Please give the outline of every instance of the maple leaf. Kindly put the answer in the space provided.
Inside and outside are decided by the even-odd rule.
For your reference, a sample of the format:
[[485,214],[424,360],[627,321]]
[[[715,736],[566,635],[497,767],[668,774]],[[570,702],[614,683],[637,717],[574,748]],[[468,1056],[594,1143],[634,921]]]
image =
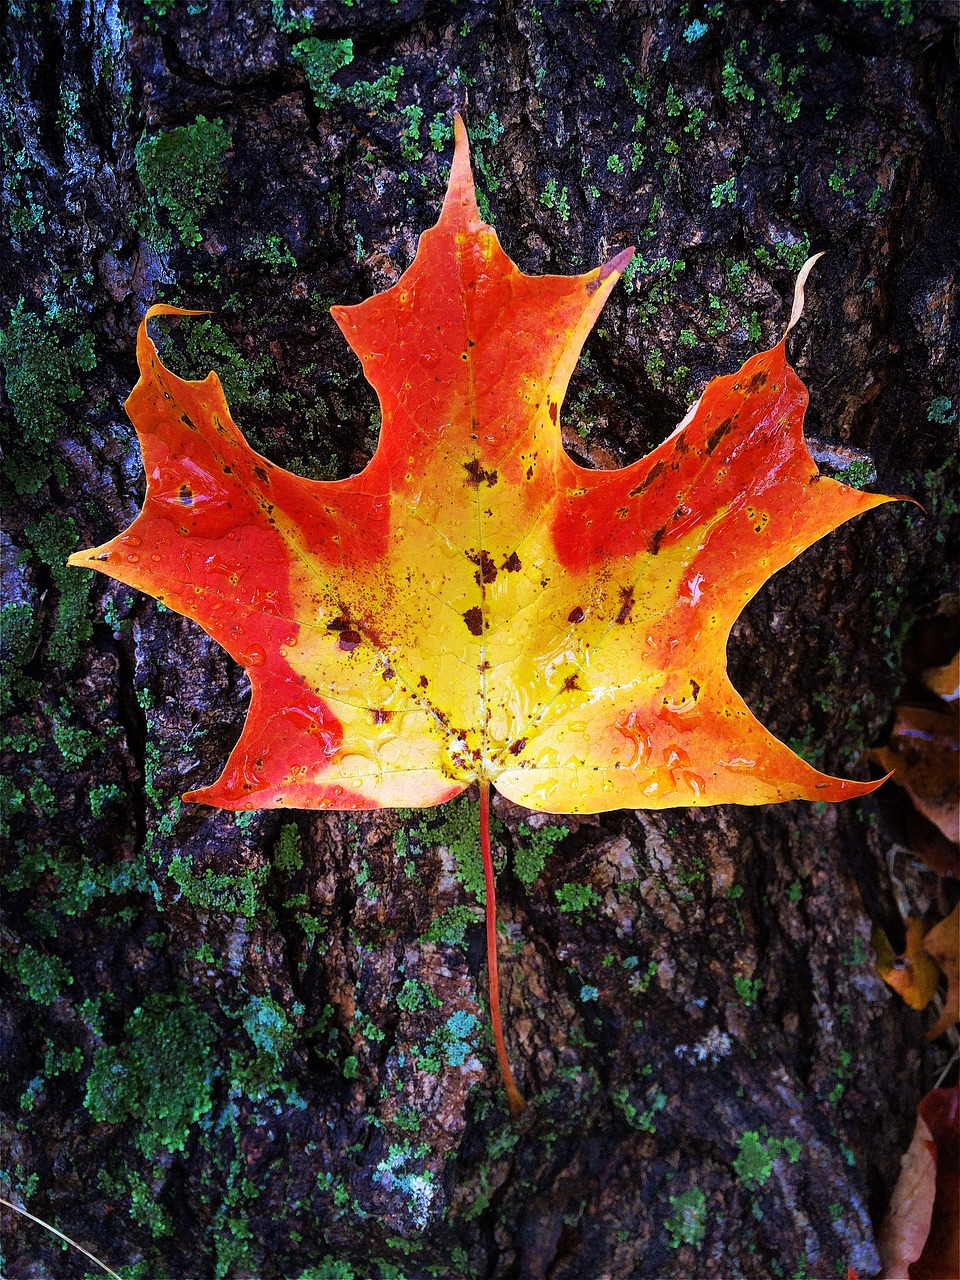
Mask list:
[[496,1003],[492,865],[489,858],[488,786],[531,809],[562,812],[852,797],[879,785],[829,777],[815,770],[760,726],[726,677],[725,648],[732,622],[766,579],[840,522],[889,500],[821,477],[802,440],[806,391],[785,358],[784,342],[750,359],[736,375],[714,379],[680,429],[647,457],[619,470],[587,471],[568,457],[561,443],[559,408],[581,347],[633,250],[581,276],[527,277],[511,262],[477,211],[465,127],[457,117],[455,158],[440,220],[421,237],[416,259],[394,287],[360,304],[331,311],[379,396],[383,423],[376,453],[361,474],[338,483],[302,480],[254,453],[233,423],[216,373],[192,383],[164,369],[146,327],[150,316],[184,314],[169,306],[151,307],[137,334],[140,379],[126,404],[142,445],[148,487],[142,512],[122,535],[69,561],[142,589],[203,626],[250,674],[251,702],[242,734],[218,780],[183,797],[230,809],[291,806],[336,809],[434,805],[480,783],[493,1007]]
[[[199,624],[250,672],[251,704],[242,734],[219,780],[184,797],[231,809],[288,806],[339,809],[437,804],[481,780],[528,808],[557,812],[850,797],[875,786],[820,774],[759,725],[725,676],[725,645],[734,619],[767,578],[840,522],[888,500],[821,477],[803,442],[801,422],[808,395],[778,345],[710,384],[687,423],[647,457],[617,471],[587,471],[568,458],[560,442],[559,406],[582,345],[632,250],[581,277],[529,277],[517,270],[477,211],[464,128],[458,117],[456,154],[440,221],[422,235],[416,259],[394,287],[360,304],[332,311],[380,398],[383,426],[375,457],[357,477],[332,483],[299,479],[254,453],[233,423],[216,373],[199,382],[182,381],[163,367],[143,321],[136,342],[141,378],[126,404],[142,447],[148,487],[143,511],[123,534],[70,560],[146,591]],[[159,305],[146,316],[183,314]]]

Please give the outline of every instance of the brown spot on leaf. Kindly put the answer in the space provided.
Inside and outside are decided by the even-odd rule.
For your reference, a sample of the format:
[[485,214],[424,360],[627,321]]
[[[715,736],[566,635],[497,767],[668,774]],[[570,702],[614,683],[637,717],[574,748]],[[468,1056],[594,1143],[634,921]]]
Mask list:
[[463,619],[470,633],[476,636],[480,636],[483,631],[483,618],[482,611],[479,607],[475,606],[462,613]]
[[525,738],[519,738],[509,746],[510,753],[516,756],[523,750],[526,745],[527,739]]
[[193,493],[191,488],[188,484],[184,483],[179,487],[178,496],[181,504],[185,506],[191,506],[193,502]]
[[712,454],[720,442],[733,426],[736,418],[728,417],[721,422],[714,430],[708,438],[706,442],[706,450],[707,454]]
[[578,674],[574,673],[566,678],[562,687],[562,692],[567,692],[577,690],[580,688]]
[[382,708],[373,708],[371,710],[374,724],[379,725],[389,722],[393,717],[395,713],[393,711]]
[[750,393],[757,393],[764,387],[768,380],[768,372],[764,370],[759,370],[752,376],[746,390]]
[[269,483],[269,477],[266,469],[258,464],[254,466],[254,474],[262,483]]
[[649,551],[651,555],[657,555],[659,551],[666,529],[662,526],[653,531],[649,541]]
[[479,487],[481,483],[486,482],[489,487],[497,483],[498,475],[497,470],[487,471],[482,468],[478,459],[474,458],[463,464],[464,470],[468,473],[469,483],[475,487]]
[[478,552],[469,550],[465,553],[468,559],[478,567],[475,579],[478,585],[489,584],[496,580],[498,571],[492,558],[485,549]]
[[351,652],[357,648],[362,642],[362,638],[359,632],[352,630],[342,630],[339,636],[339,647],[342,651]]
[[568,616],[568,622],[572,624],[577,624],[584,620],[585,614],[583,608],[578,605],[571,610]]
[[650,469],[646,475],[634,488],[629,491],[628,496],[633,497],[643,493],[652,485],[665,469],[666,465],[662,458],[652,465]]
[[558,412],[557,403],[552,400],[548,402],[548,410],[551,421],[555,424],[557,423]]
[[629,619],[631,615],[634,603],[634,587],[620,587],[621,606],[619,611],[614,620],[616,624],[625,624]]
[[520,570],[522,566],[520,559],[515,550],[503,563],[502,568],[509,572],[516,572]]
[[422,688],[427,688],[429,684],[429,680],[425,675],[421,675],[418,682],[418,686]]

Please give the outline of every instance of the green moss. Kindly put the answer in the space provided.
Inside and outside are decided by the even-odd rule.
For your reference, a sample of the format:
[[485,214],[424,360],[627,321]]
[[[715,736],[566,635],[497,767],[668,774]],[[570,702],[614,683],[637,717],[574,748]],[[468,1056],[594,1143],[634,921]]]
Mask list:
[[313,36],[296,43],[292,50],[293,57],[301,64],[318,109],[327,109],[342,92],[341,87],[334,82],[333,76],[353,61],[353,44],[352,39],[322,40]]
[[449,946],[464,946],[467,928],[478,923],[480,918],[474,907],[463,905],[456,905],[449,908],[432,922],[422,939],[427,942],[442,943]]
[[857,9],[869,15],[878,13],[885,19],[895,19],[898,26],[904,26],[912,24],[914,20],[914,0],[851,0]]
[[50,313],[43,315],[28,309],[22,297],[13,309],[5,329],[0,330],[0,362],[6,394],[10,402],[14,422],[0,428],[4,448],[3,475],[17,494],[35,493],[55,470],[65,482],[65,470],[53,460],[50,446],[72,421],[69,407],[83,396],[79,375],[92,371],[96,364],[91,333],[86,331],[78,337],[69,336],[62,324],[56,322]]
[[401,131],[401,154],[411,164],[418,162],[423,158],[423,151],[420,145],[420,129],[424,113],[421,107],[417,105],[410,105],[400,109],[399,113],[404,122]]
[[23,791],[17,786],[9,775],[3,773],[0,777],[0,836],[7,839],[10,829],[10,819],[23,811],[25,796]]
[[295,1280],[357,1280],[356,1273],[348,1262],[333,1257],[329,1257],[316,1266],[311,1267],[297,1276]]
[[297,261],[285,239],[279,233],[273,232],[265,236],[256,234],[243,248],[243,258],[260,264],[267,268],[271,275],[276,276],[296,268]]
[[161,211],[166,224],[174,230],[186,246],[198,245],[202,239],[200,225],[209,209],[222,202],[225,182],[224,156],[232,145],[232,131],[220,122],[199,115],[193,124],[181,126],[155,135],[144,135],[136,148],[136,165],[139,176],[150,202],[151,224],[144,229],[153,233],[160,242],[169,242],[165,227],[156,223],[156,216]]
[[738,1144],[739,1153],[733,1164],[733,1168],[747,1187],[761,1186],[765,1184],[771,1175],[773,1162],[772,1156],[756,1131],[747,1131],[740,1138]]
[[127,1022],[121,1044],[104,1044],[96,1050],[86,1089],[85,1104],[93,1119],[113,1124],[133,1124],[135,1144],[145,1156],[151,1157],[162,1151],[183,1151],[192,1127],[212,1109],[212,1084],[216,1071],[213,1052],[217,1032],[209,1016],[182,996],[150,994]]
[[762,978],[752,979],[738,976],[734,978],[734,987],[745,1005],[749,1007],[755,1004],[762,986]]
[[735,204],[736,200],[736,178],[731,176],[723,182],[712,186],[710,200],[713,208],[720,208],[724,203]]
[[737,52],[730,48],[726,52],[724,65],[721,75],[722,85],[721,89],[723,97],[734,106],[739,102],[747,103],[753,101],[755,97],[755,90],[747,82],[737,62],[737,53],[744,55],[747,47],[745,39],[739,43]]
[[698,1245],[702,1242],[706,1227],[706,1198],[700,1187],[693,1187],[678,1196],[670,1196],[669,1200],[673,1212],[664,1222],[664,1227],[668,1234],[671,1247],[678,1248],[681,1244]]
[[168,1237],[173,1234],[174,1227],[171,1217],[158,1202],[153,1188],[135,1171],[130,1171],[131,1218],[147,1228],[154,1238]]
[[451,137],[451,123],[449,117],[443,112],[437,114],[432,118],[428,127],[428,132],[432,146],[435,151],[442,151]]
[[570,210],[569,211],[568,191],[567,187],[559,188],[556,178],[550,178],[540,196],[540,203],[550,210],[555,210],[563,222],[568,222]]
[[0,965],[9,977],[19,982],[25,987],[27,997],[40,1004],[51,1005],[59,996],[64,986],[72,984],[73,978],[66,965],[57,957],[42,953],[29,944],[23,944],[17,953],[12,955],[5,951],[0,952]]
[[254,918],[262,908],[261,891],[267,879],[268,871],[267,867],[245,868],[235,873],[216,873],[209,869],[197,874],[180,852],[173,855],[167,871],[177,884],[186,899],[194,905],[209,910]]
[[[381,113],[396,101],[400,81],[403,75],[403,68],[396,64],[391,65],[385,74],[371,81],[361,81],[345,86],[334,80],[334,76],[354,61],[353,39],[324,40],[311,36],[293,45],[292,56],[302,67],[318,110],[328,110],[338,101]],[[422,110],[418,107],[407,107],[404,113],[407,123],[402,145],[406,158],[422,158],[417,140]]]
[[[156,30],[160,19],[165,17],[176,10],[178,0],[144,0],[144,4],[147,23],[151,30]],[[206,10],[206,4],[202,3],[199,11]],[[192,0],[191,11],[193,13],[196,0]]]
[[567,828],[556,825],[547,825],[533,829],[521,823],[518,828],[519,843],[515,847],[513,855],[513,866],[518,879],[528,888],[534,883],[541,873],[547,857],[555,845],[564,839],[568,833]]
[[772,254],[764,245],[754,249],[754,255],[761,264],[770,268],[781,266],[793,274],[797,273],[810,256],[810,242],[806,236],[802,236],[797,242],[793,243],[782,241],[776,243]]
[[303,866],[303,860],[300,836],[297,826],[293,823],[285,823],[280,829],[274,859],[274,864],[277,870],[288,875],[301,870]]
[[302,1109],[305,1105],[294,1082],[286,1078],[286,1067],[289,1054],[296,1040],[296,1030],[282,1006],[268,996],[252,995],[233,1017],[237,1018],[248,1038],[251,1049],[231,1053],[229,1091],[233,1097],[244,1094],[255,1101],[272,1094],[279,1094],[287,1103]]
[[99,734],[75,724],[61,714],[56,714],[53,718],[52,730],[54,741],[67,767],[79,768],[89,756],[104,747],[103,740]]
[[418,1069],[433,1074],[438,1074],[444,1065],[462,1067],[469,1056],[477,1051],[476,1039],[479,1025],[477,1016],[464,1010],[458,1010],[449,1017],[446,1022],[431,1033],[422,1049],[414,1049]]
[[504,127],[495,112],[490,111],[470,131],[470,136],[473,161],[477,171],[483,178],[483,187],[477,191],[478,207],[483,218],[489,221],[491,217],[489,198],[499,190],[501,183],[500,174],[494,169],[490,153],[497,145],[504,131]]
[[589,883],[576,883],[572,882],[560,886],[555,891],[555,895],[560,911],[570,913],[579,913],[598,905],[600,901],[600,896],[596,889]]
[[[474,896],[481,904],[485,904],[485,884],[479,838],[479,813],[477,805],[465,795],[457,797],[404,832],[398,832],[396,837],[398,856],[402,858],[424,846],[446,846],[454,857],[457,877],[466,892]],[[491,834],[494,838],[502,829],[497,819],[492,815]],[[495,855],[495,865],[500,869],[503,860],[501,855]]]
[[[651,1134],[656,1132],[656,1115],[666,1107],[667,1095],[655,1082],[646,1089],[646,1108],[639,1107],[629,1100],[629,1089],[625,1086],[611,1092],[611,1100],[633,1129]],[[648,1064],[643,1073],[653,1070]]]
[[[165,363],[181,377],[198,380],[204,378],[211,369],[215,370],[222,383],[225,396],[232,412],[236,412],[256,395],[258,382],[274,368],[269,358],[258,352],[241,352],[218,323],[210,318],[179,325],[176,342],[162,339],[159,345]],[[162,330],[162,321],[157,327]]]
[[72,519],[48,511],[39,521],[26,527],[25,532],[32,553],[50,573],[57,593],[57,613],[49,636],[47,652],[50,660],[69,669],[74,665],[81,649],[92,638],[93,626],[89,602],[89,589],[93,576],[92,571],[66,566],[67,557],[78,547],[79,535]]
[[98,820],[103,818],[105,811],[117,801],[122,799],[124,795],[122,788],[115,784],[106,784],[92,787],[89,793],[89,800],[92,816]]
[[309,32],[311,27],[311,20],[306,14],[298,13],[289,13],[285,0],[271,0],[272,19],[278,30],[285,34],[305,34]]
[[34,609],[30,605],[10,603],[0,606],[0,715],[5,715],[17,699],[30,700],[40,692],[40,682],[25,677],[24,671],[35,651],[38,634],[38,626]]
[[795,1163],[799,1160],[801,1149],[799,1142],[793,1138],[783,1140],[772,1138],[764,1142],[756,1131],[746,1131],[738,1141],[739,1154],[733,1163],[734,1169],[748,1188],[752,1189],[765,1184],[771,1175],[774,1160],[781,1154],[786,1154],[791,1163]]
[[397,997],[397,1004],[402,1010],[412,1013],[428,1007],[439,1007],[442,1002],[430,989],[416,979],[406,979]]
[[851,487],[861,489],[875,482],[877,478],[876,468],[870,459],[865,458],[854,460],[846,470],[839,474],[838,478]]

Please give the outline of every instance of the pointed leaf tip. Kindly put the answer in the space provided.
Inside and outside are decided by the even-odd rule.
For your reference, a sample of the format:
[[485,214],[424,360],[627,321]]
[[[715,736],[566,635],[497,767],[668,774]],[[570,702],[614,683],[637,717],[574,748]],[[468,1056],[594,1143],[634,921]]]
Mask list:
[[800,269],[796,280],[791,314],[783,335],[784,339],[789,334],[801,317],[804,307],[805,296],[804,291],[806,282],[815,264],[825,253],[820,252],[807,259]]
[[621,275],[632,259],[636,251],[634,246],[630,246],[617,254],[606,262],[600,271],[599,282],[614,274]]
[[469,138],[465,124],[460,114],[456,113],[454,117],[455,149],[446,193],[441,212],[440,222],[454,215],[465,222],[480,221],[470,158]]

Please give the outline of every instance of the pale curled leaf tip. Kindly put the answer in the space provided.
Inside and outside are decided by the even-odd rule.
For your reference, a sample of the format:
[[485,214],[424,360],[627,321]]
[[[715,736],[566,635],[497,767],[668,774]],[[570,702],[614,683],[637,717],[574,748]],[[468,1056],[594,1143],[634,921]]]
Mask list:
[[195,316],[212,314],[209,309],[188,309],[164,303],[157,303],[149,306],[143,317],[141,324],[146,324],[149,320],[159,316]]
[[825,254],[821,252],[809,257],[802,266],[798,274],[795,285],[791,314],[783,335],[784,340],[798,322],[803,312],[805,299],[804,294],[806,282],[815,264]]

